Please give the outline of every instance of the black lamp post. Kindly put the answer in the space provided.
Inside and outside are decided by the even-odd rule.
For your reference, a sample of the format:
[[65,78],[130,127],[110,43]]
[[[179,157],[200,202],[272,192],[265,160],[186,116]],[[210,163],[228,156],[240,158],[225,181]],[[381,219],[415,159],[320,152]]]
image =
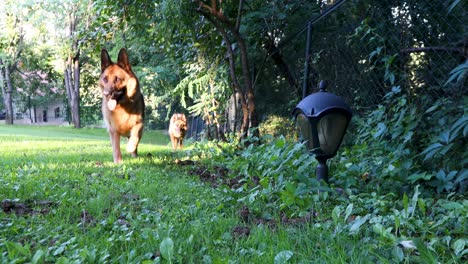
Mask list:
[[323,180],[328,183],[328,169],[326,161],[331,157],[335,156],[340,145],[352,116],[351,110],[341,97],[325,91],[325,82],[321,81],[319,86],[320,91],[312,94],[304,98],[296,107],[293,112],[300,135],[305,142],[307,149],[314,154],[319,163],[316,170],[316,176],[319,181]]

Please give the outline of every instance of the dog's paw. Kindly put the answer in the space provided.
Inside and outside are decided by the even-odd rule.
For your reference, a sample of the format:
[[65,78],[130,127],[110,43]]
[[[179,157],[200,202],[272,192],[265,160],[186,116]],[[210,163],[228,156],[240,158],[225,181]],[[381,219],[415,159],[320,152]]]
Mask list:
[[131,137],[128,142],[126,147],[126,151],[129,153],[134,153],[136,151],[138,143],[138,140],[134,138]]

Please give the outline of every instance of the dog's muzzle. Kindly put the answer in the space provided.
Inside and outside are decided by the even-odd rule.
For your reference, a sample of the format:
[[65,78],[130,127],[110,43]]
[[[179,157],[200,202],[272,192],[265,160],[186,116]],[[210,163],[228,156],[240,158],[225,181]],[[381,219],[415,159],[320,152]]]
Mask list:
[[119,90],[111,89],[104,89],[103,92],[103,97],[104,95],[107,99],[111,99],[118,100],[124,93],[124,89]]

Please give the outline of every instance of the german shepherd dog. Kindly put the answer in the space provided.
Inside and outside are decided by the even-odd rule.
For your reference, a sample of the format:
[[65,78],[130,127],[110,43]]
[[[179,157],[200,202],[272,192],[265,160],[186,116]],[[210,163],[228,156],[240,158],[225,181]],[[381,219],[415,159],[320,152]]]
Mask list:
[[174,150],[178,148],[181,149],[183,148],[183,140],[188,129],[187,121],[186,120],[186,116],[182,113],[174,113],[170,120],[169,128],[168,132],[171,140],[172,146]]
[[137,148],[143,133],[144,106],[144,99],[139,87],[139,82],[131,68],[126,50],[122,48],[119,53],[117,63],[112,62],[107,50],[103,49],[101,52],[101,73],[99,83],[103,96],[102,111],[105,123],[110,136],[113,152],[113,159],[115,163],[121,163],[122,157],[120,146],[120,136],[128,137],[128,141],[126,149],[133,157],[137,157]]

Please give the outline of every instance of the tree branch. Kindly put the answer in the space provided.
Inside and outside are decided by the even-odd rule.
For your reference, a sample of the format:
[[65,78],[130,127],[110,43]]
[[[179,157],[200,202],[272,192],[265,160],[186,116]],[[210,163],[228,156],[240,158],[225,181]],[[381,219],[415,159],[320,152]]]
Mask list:
[[241,19],[241,13],[243,9],[243,6],[244,2],[245,1],[241,0],[239,2],[237,18],[236,19],[235,29],[238,31],[240,27]]
[[199,0],[195,0],[196,4],[197,2],[199,6],[197,9],[197,11],[202,11],[202,8],[208,10],[209,13],[213,13],[212,10],[212,8],[208,5]]
[[[209,13],[215,17],[221,22],[227,25],[228,27],[233,28],[234,26],[234,25],[221,11],[216,9],[217,5],[215,3],[215,5],[211,7],[207,5],[200,0],[195,0],[195,2],[199,4],[199,9],[198,7],[197,11],[202,11],[201,8],[208,10]],[[217,1],[212,0],[215,2]]]

